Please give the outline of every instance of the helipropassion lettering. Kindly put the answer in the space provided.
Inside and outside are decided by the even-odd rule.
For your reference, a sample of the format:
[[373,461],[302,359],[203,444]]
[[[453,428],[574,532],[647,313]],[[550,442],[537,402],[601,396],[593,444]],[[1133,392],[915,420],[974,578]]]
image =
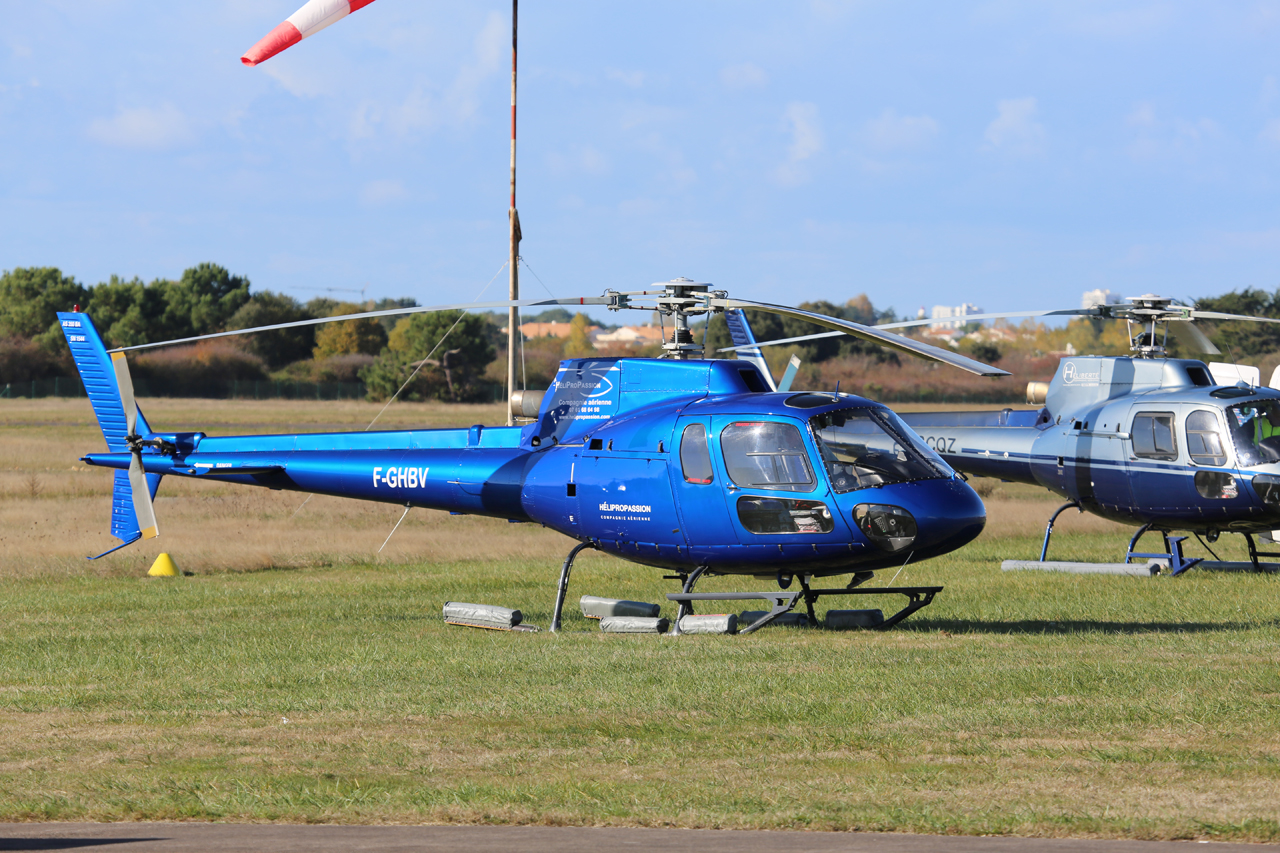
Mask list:
[[651,513],[652,509],[651,505],[630,504],[616,504],[604,502],[599,504],[599,512],[614,513],[620,512],[627,513]]

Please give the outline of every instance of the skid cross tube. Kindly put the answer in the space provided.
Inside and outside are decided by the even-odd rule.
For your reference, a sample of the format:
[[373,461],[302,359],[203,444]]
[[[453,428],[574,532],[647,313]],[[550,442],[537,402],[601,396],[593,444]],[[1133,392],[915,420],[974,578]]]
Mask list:
[[1058,508],[1053,514],[1049,520],[1046,529],[1040,558],[1040,562],[1045,562],[1049,545],[1055,522],[1061,513],[1068,509],[1073,507],[1077,508],[1080,512],[1084,511],[1077,501],[1071,501]]
[[583,549],[596,547],[593,542],[587,541],[579,544],[570,551],[563,565],[559,581],[556,600],[550,628],[550,632],[559,632],[561,628],[562,609],[567,592],[568,584],[573,562],[576,557]]
[[738,632],[742,634],[754,632],[793,608],[802,595],[809,606],[821,596],[830,595],[863,595],[902,594],[908,598],[907,606],[873,627],[877,630],[887,630],[900,622],[908,616],[931,603],[936,594],[942,591],[942,586],[925,587],[895,587],[808,589],[795,592],[786,592],[674,593],[668,593],[666,597],[669,601],[679,602],[682,608],[687,602],[705,601],[765,600],[774,602],[772,610],[764,616]]
[[1135,558],[1143,558],[1159,560],[1163,559],[1168,561],[1171,576],[1177,576],[1203,562],[1203,558],[1185,558],[1182,552],[1182,542],[1188,537],[1170,537],[1168,531],[1160,530],[1165,546],[1165,552],[1136,552],[1135,549],[1140,538],[1152,528],[1149,522],[1140,528],[1131,540],[1126,556],[1126,563]]

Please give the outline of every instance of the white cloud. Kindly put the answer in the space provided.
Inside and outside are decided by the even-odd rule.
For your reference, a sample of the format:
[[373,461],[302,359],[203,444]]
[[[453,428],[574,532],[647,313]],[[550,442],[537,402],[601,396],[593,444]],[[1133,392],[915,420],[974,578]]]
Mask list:
[[1136,105],[1132,111],[1126,116],[1126,123],[1132,127],[1153,127],[1156,123],[1156,114],[1154,106],[1148,102],[1144,102]]
[[501,67],[510,30],[503,16],[495,11],[490,11],[481,30],[477,35],[474,44],[477,57],[483,70],[490,73],[497,70]]
[[1275,119],[1271,119],[1264,127],[1260,135],[1261,140],[1273,144],[1280,145],[1280,118]]
[[724,67],[720,72],[720,81],[727,87],[733,89],[759,88],[765,86],[768,82],[767,74],[755,64],[748,62]]
[[277,56],[276,61],[262,64],[260,68],[292,95],[301,98],[312,98],[334,93],[339,87],[339,78],[329,69],[307,56],[300,57],[292,56],[286,58]]
[[446,98],[456,119],[466,120],[475,115],[479,108],[478,90],[486,79],[501,69],[505,43],[510,34],[505,20],[497,11],[491,11],[475,40],[476,63],[465,65],[460,71]]
[[[1108,4],[1097,4],[1091,9],[1088,4],[1067,3],[1062,8],[1066,13],[1065,28],[1083,35],[1111,39],[1130,39],[1154,35],[1165,29],[1166,25],[1178,17],[1177,9],[1166,3],[1149,3],[1128,8],[1108,8]],[[1099,7],[1104,11],[1093,11]]]
[[914,116],[901,116],[891,109],[886,109],[880,116],[867,122],[864,129],[864,139],[869,146],[880,151],[890,151],[922,148],[928,145],[939,132],[938,122],[928,115]]
[[370,207],[382,206],[407,199],[409,194],[401,181],[389,179],[383,179],[366,182],[360,191],[360,201],[362,205]]
[[144,107],[119,110],[116,115],[108,119],[96,119],[90,123],[88,131],[90,137],[101,143],[118,147],[159,150],[169,148],[186,143],[193,138],[191,123],[184,114],[170,103],[157,108]]
[[1126,123],[1135,130],[1135,136],[1126,148],[1131,159],[1143,163],[1152,163],[1171,160],[1190,162],[1202,151],[1205,145],[1223,137],[1221,129],[1217,123],[1207,118],[1192,120],[1178,118],[1171,120],[1162,120],[1150,104],[1141,104],[1126,118]]
[[645,79],[645,74],[641,71],[636,71],[626,72],[615,69],[611,69],[607,71],[608,79],[619,82],[628,87],[634,89],[638,89],[642,87]]
[[549,163],[553,171],[559,174],[580,173],[595,176],[603,175],[608,173],[610,166],[608,159],[598,150],[590,145],[575,148],[570,154],[553,153],[549,158]]
[[1276,77],[1272,75],[1267,75],[1263,81],[1259,96],[1259,106],[1263,109],[1268,109],[1277,99],[1280,94],[1280,86],[1278,86]]
[[399,103],[388,103],[373,97],[364,99],[354,111],[348,124],[348,134],[353,139],[374,139],[384,129],[394,136],[403,137],[420,132],[430,133],[441,126],[466,124],[480,111],[479,93],[486,80],[501,70],[504,53],[504,40],[510,36],[505,19],[496,12],[490,12],[474,41],[474,60],[463,65],[450,85],[442,93],[421,82],[410,90]]
[[792,141],[788,149],[788,158],[775,172],[776,179],[782,186],[795,186],[807,181],[809,176],[806,162],[823,149],[825,143],[816,104],[806,102],[791,102],[784,111],[784,119],[789,125]]
[[1038,110],[1036,97],[1024,97],[999,101],[997,105],[998,115],[987,127],[984,136],[986,149],[1003,151],[1022,156],[1032,156],[1042,152],[1047,140],[1047,130],[1034,120]]

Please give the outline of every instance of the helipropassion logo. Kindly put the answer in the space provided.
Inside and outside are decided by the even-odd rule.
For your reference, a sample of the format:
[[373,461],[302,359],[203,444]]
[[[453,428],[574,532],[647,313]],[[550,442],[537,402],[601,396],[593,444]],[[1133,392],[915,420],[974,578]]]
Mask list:
[[1096,386],[1100,384],[1100,370],[1086,371],[1080,370],[1074,362],[1069,361],[1064,364],[1062,373],[1064,385],[1080,387],[1087,386]]
[[606,503],[599,503],[599,510],[602,512],[614,513],[618,512],[639,513],[650,513],[652,510],[651,505],[630,505]]
[[595,383],[591,379],[596,379],[588,373],[588,380],[562,380],[557,383],[558,389],[592,392],[582,395],[587,398],[592,398],[602,396],[613,389],[613,384],[607,376],[600,375]]

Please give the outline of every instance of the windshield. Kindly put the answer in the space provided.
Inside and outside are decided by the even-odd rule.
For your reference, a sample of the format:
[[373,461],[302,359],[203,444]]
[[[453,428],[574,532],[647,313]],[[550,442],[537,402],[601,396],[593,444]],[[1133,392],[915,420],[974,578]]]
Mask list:
[[892,412],[876,409],[857,408],[824,413],[809,420],[834,491],[840,493],[883,485],[929,479],[939,479],[953,476],[953,471],[904,424]]
[[1273,399],[1264,399],[1232,406],[1227,409],[1227,419],[1239,463],[1243,468],[1280,461],[1280,401]]

